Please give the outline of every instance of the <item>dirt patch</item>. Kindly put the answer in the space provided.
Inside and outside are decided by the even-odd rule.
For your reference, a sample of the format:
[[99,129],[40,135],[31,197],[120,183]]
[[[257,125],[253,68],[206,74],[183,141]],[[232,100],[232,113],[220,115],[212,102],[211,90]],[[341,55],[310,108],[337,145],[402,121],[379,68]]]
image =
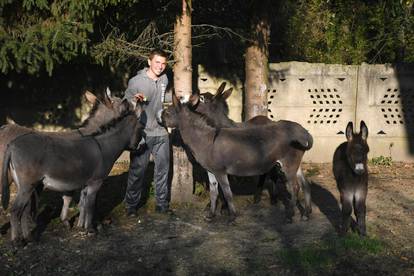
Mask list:
[[[313,213],[310,221],[302,222],[297,213],[293,224],[284,224],[284,209],[281,204],[271,205],[266,190],[260,204],[253,204],[253,196],[245,191],[234,196],[239,215],[235,223],[228,224],[226,215],[219,215],[211,224],[204,221],[204,209],[208,201],[206,195],[198,197],[195,202],[175,206],[175,216],[160,215],[153,212],[154,203],[151,194],[147,203],[139,212],[139,218],[126,219],[122,200],[125,190],[127,165],[121,163],[116,166],[98,196],[98,205],[97,217],[99,233],[95,236],[83,236],[78,229],[66,230],[58,220],[61,204],[59,194],[46,191],[42,196],[41,214],[38,219],[41,223],[39,240],[17,250],[9,245],[9,214],[1,210],[0,217],[0,275],[152,275],[237,275],[301,275],[305,274],[362,275],[372,274],[381,275],[412,275],[414,271],[414,165],[398,163],[388,167],[371,165],[367,211],[368,238],[363,239],[351,234],[344,238],[338,238],[335,229],[339,222],[338,192],[331,171],[331,164],[304,164],[304,171],[312,181]],[[70,210],[75,219],[77,211],[75,206]]]

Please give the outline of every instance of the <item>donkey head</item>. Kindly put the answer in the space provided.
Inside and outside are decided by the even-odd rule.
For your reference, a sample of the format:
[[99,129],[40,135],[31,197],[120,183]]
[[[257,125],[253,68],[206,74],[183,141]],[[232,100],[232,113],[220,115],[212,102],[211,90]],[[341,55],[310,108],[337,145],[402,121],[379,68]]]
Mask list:
[[173,93],[172,98],[173,104],[164,109],[161,114],[161,124],[166,127],[167,127],[170,132],[170,128],[178,128],[180,119],[180,114],[183,114],[187,112],[191,112],[195,110],[199,104],[200,100],[199,95],[196,94],[189,97],[183,97],[179,98]]
[[172,100],[173,104],[164,109],[161,114],[161,124],[166,127],[167,127],[170,132],[170,128],[174,128],[178,127],[178,114],[181,108],[181,103],[179,99],[173,94],[172,96]]
[[197,107],[196,111],[206,115],[215,120],[220,118],[216,116],[223,114],[227,116],[229,112],[229,108],[226,101],[230,96],[232,92],[233,88],[228,88],[230,89],[224,90],[227,82],[223,82],[217,90],[215,95],[209,92],[203,93],[199,96],[200,102]]
[[96,96],[92,93],[88,91],[85,92],[85,96],[88,101],[94,105],[90,113],[89,119],[88,117],[83,124],[84,129],[83,133],[86,135],[94,132],[104,125],[111,121],[115,118],[119,117],[125,110],[125,105],[121,105],[122,101],[119,97],[112,97],[109,88],[104,95],[103,99],[101,100]]
[[364,121],[360,121],[360,133],[353,133],[353,123],[349,122],[346,128],[346,137],[348,142],[346,152],[348,162],[354,172],[358,175],[362,175],[367,169],[367,156],[369,149],[367,142],[368,133],[368,129]]
[[129,116],[130,123],[129,124],[133,129],[133,133],[130,138],[130,142],[128,148],[130,150],[132,150],[137,149],[139,141],[141,141],[143,133],[144,126],[141,122],[140,117],[143,111],[143,109],[142,104],[138,103],[139,104],[133,104],[128,101],[125,98],[122,102],[122,104],[128,104],[126,108],[131,111],[132,111],[133,116]]

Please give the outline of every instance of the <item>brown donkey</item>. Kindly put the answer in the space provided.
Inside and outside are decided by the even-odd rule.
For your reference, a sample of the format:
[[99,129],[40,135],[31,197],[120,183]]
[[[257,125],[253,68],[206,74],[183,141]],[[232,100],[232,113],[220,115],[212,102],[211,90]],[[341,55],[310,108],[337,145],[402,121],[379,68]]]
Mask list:
[[342,224],[340,230],[341,235],[345,234],[349,229],[352,220],[351,215],[353,210],[356,218],[357,226],[357,230],[360,235],[366,236],[366,224],[365,220],[366,214],[366,199],[368,187],[368,179],[367,156],[369,149],[367,142],[368,133],[368,129],[364,121],[360,121],[360,132],[357,134],[353,132],[353,123],[349,122],[346,128],[346,135],[347,141],[338,146],[334,154],[333,161],[333,171],[340,195],[342,210]]

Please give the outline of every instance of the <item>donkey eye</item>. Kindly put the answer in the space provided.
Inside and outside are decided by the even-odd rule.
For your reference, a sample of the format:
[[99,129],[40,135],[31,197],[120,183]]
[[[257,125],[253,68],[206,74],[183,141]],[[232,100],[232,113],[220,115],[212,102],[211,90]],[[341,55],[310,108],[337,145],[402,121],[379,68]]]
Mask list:
[[204,103],[205,103],[205,98],[202,94],[200,97],[200,101]]

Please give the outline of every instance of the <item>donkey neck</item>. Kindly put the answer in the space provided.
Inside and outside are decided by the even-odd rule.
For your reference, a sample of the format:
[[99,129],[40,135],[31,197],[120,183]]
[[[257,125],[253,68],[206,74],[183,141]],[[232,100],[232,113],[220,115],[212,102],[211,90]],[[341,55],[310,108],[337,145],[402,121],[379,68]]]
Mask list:
[[239,127],[239,123],[237,123],[228,117],[227,116],[223,116],[220,120],[216,120],[215,122],[217,127]]
[[92,137],[99,145],[102,155],[105,166],[110,169],[115,161],[120,156],[123,151],[128,149],[131,141],[134,137],[134,131],[136,131],[136,125],[138,122],[132,122],[133,120],[137,120],[135,115],[128,115],[125,117],[114,126],[105,131],[101,133],[96,135],[92,135]]
[[180,113],[179,123],[179,127],[180,133],[185,144],[189,146],[197,160],[200,153],[204,152],[212,147],[213,143],[219,129],[208,124],[206,118],[189,110],[184,110],[186,111]]

